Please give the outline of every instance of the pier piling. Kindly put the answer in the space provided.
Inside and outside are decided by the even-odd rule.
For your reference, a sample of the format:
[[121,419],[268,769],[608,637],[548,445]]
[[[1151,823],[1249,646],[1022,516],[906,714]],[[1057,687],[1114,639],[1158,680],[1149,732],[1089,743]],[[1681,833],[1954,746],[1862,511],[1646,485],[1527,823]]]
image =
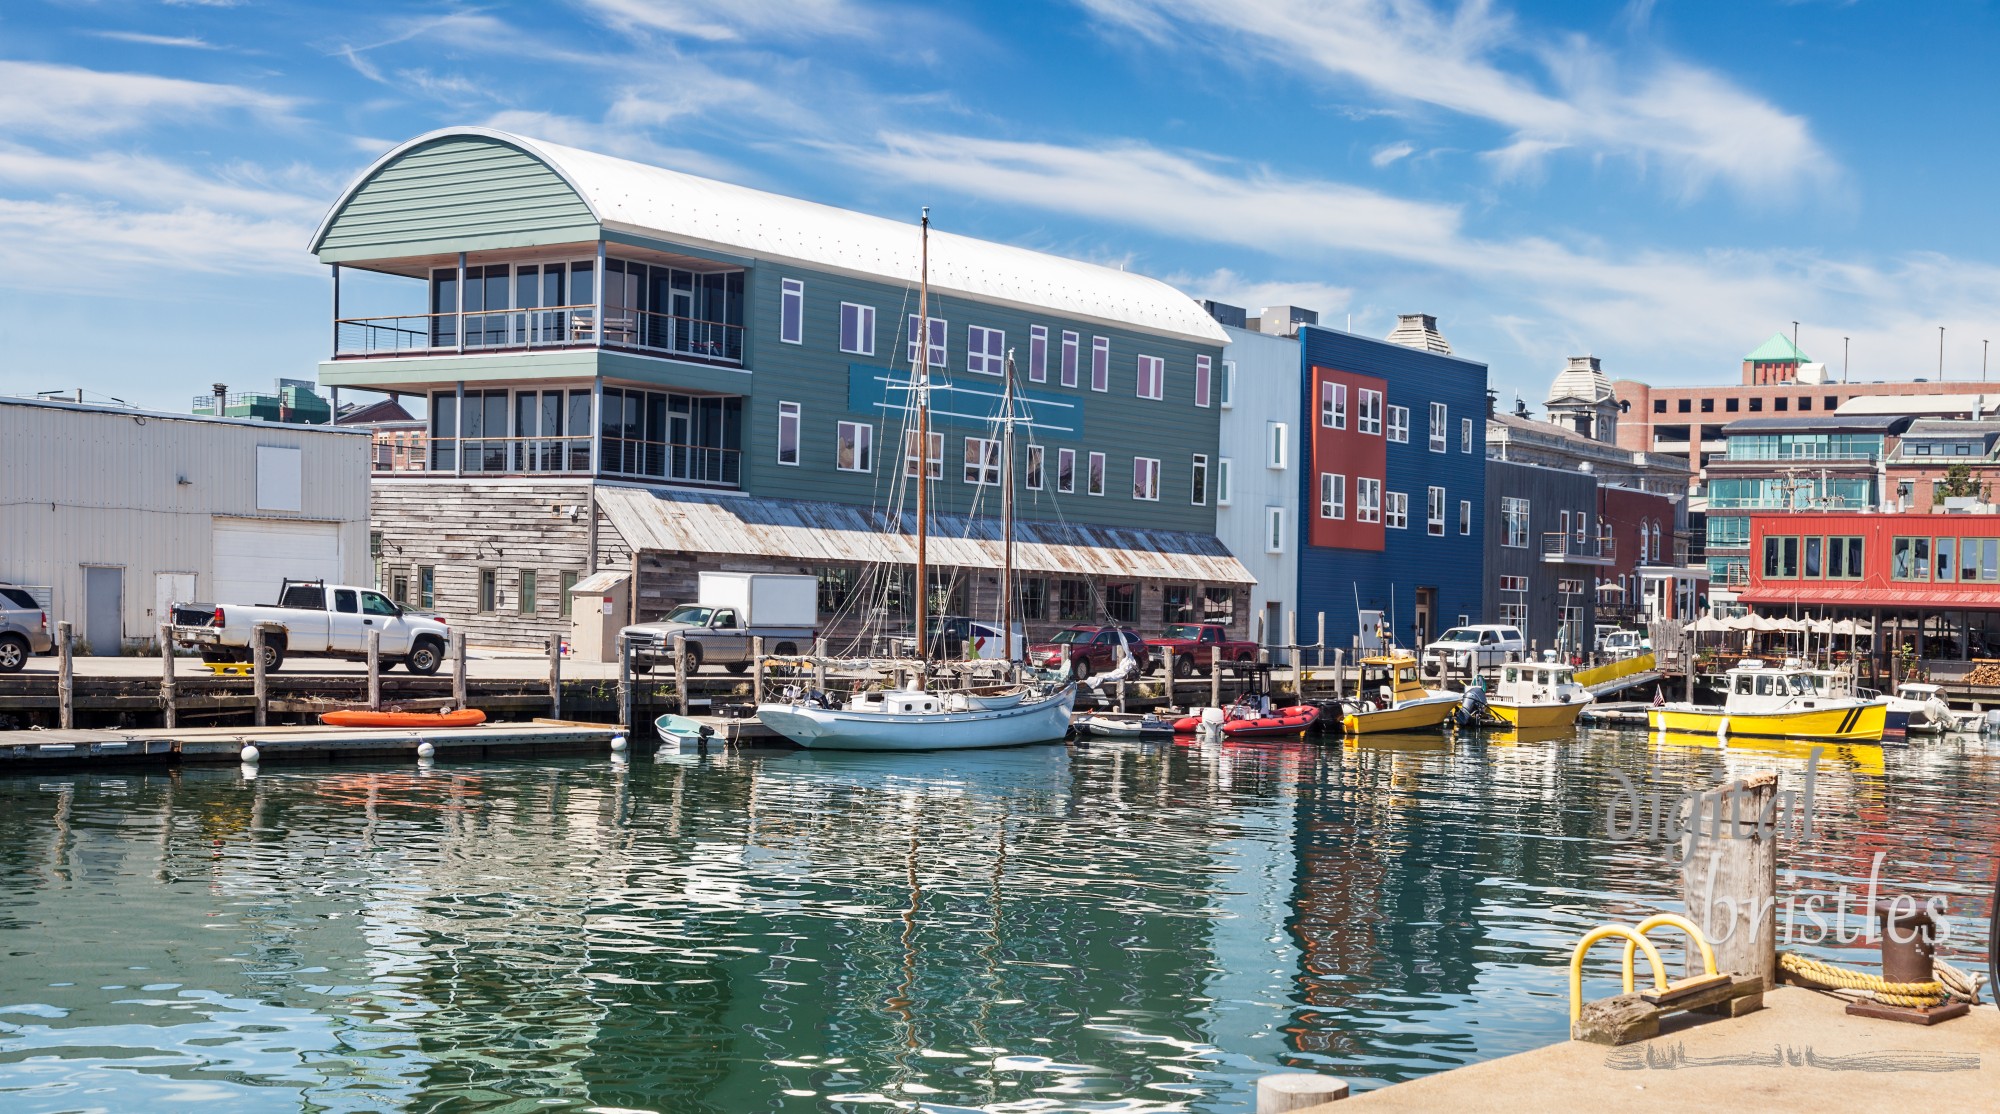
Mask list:
[[765,644],[762,636],[752,636],[752,705],[762,704],[764,700],[765,676]]
[[1221,651],[1219,646],[1211,646],[1210,688],[1209,693],[1209,707],[1220,707],[1221,657]]
[[68,621],[59,621],[57,625],[58,659],[58,705],[59,727],[64,730],[74,729],[74,689],[72,624]]
[[177,684],[172,640],[168,634],[168,624],[162,623],[158,629],[162,664],[161,690],[160,694],[164,726],[171,729],[177,726]]
[[379,630],[371,629],[367,634],[368,706],[370,711],[381,711],[381,638]]
[[1342,1079],[1313,1073],[1294,1072],[1268,1075],[1258,1078],[1256,1086],[1256,1114],[1284,1114],[1347,1098],[1350,1086]]
[[684,716],[693,714],[689,711],[688,678],[685,635],[677,630],[672,637],[677,705],[676,709],[677,713]]
[[253,624],[251,651],[255,709],[254,722],[257,727],[268,727],[268,679],[265,652],[273,623],[258,622]]
[[1763,771],[1715,788],[1694,801],[1683,843],[1682,885],[1685,908],[1713,945],[1717,971],[1761,978],[1766,991],[1775,988],[1777,971],[1775,917],[1777,828],[1757,823],[1772,805],[1778,775]]
[[465,632],[461,629],[454,629],[451,633],[451,649],[453,660],[453,697],[455,707],[462,709],[467,705],[467,650]]
[[552,637],[547,641],[548,659],[548,688],[551,706],[550,717],[554,719],[562,719],[561,662],[561,640],[557,637]]

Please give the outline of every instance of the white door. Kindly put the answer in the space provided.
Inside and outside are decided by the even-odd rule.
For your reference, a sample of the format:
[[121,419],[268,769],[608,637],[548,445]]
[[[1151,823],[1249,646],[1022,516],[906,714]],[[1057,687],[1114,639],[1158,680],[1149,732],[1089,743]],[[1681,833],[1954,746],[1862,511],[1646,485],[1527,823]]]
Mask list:
[[283,579],[337,581],[341,576],[339,523],[225,518],[215,518],[212,533],[213,571],[212,602],[227,604],[266,605],[276,602]]
[[152,619],[155,626],[173,621],[172,609],[175,604],[193,602],[195,598],[196,576],[192,573],[178,573],[165,572],[156,574],[155,603]]
[[366,647],[365,628],[361,609],[359,589],[336,588],[331,590],[327,617],[329,624],[329,649],[345,653],[363,653]]
[[363,625],[362,638],[362,651],[366,650],[366,635],[370,629],[381,631],[380,648],[383,655],[401,655],[408,651],[411,639],[408,620],[402,617],[395,604],[380,592],[364,590],[359,593]]

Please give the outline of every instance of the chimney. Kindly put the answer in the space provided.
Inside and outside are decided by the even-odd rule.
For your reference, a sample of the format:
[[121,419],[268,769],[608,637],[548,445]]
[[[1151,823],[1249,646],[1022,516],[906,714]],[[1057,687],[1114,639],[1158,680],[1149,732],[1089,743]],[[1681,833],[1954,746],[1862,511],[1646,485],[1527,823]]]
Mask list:
[[224,407],[226,398],[227,387],[226,383],[215,383],[210,386],[215,399],[215,416],[220,417],[226,416]]
[[1442,354],[1451,354],[1451,347],[1438,330],[1435,316],[1427,314],[1398,314],[1398,324],[1385,339],[1389,342],[1414,349]]

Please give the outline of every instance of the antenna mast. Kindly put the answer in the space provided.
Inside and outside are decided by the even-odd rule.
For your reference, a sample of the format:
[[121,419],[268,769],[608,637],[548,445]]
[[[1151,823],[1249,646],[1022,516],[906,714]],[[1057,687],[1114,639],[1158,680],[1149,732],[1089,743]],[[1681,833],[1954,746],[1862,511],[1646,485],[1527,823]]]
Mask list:
[[912,366],[912,382],[916,391],[918,412],[917,459],[917,533],[915,571],[918,605],[916,635],[919,687],[927,685],[929,600],[928,595],[927,539],[928,446],[929,442],[928,406],[929,376],[928,368],[929,326],[927,301],[928,247],[928,206],[922,209],[921,227],[922,243],[920,255],[920,293],[916,343]]

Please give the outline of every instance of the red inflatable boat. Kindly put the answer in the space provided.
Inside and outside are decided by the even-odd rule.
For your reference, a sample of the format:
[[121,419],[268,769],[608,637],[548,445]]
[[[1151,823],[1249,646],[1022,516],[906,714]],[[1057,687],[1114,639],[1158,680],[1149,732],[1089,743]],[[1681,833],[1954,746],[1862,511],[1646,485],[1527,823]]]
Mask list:
[[[1223,734],[1233,737],[1250,737],[1301,733],[1314,725],[1319,717],[1319,708],[1309,705],[1275,709],[1268,715],[1249,713],[1239,707],[1231,707],[1222,726]],[[1201,715],[1184,716],[1174,722],[1173,728],[1176,733],[1194,733],[1201,725]]]
[[1311,705],[1300,705],[1275,710],[1268,716],[1228,720],[1221,727],[1226,736],[1238,738],[1302,733],[1313,726],[1319,717],[1319,709]]

